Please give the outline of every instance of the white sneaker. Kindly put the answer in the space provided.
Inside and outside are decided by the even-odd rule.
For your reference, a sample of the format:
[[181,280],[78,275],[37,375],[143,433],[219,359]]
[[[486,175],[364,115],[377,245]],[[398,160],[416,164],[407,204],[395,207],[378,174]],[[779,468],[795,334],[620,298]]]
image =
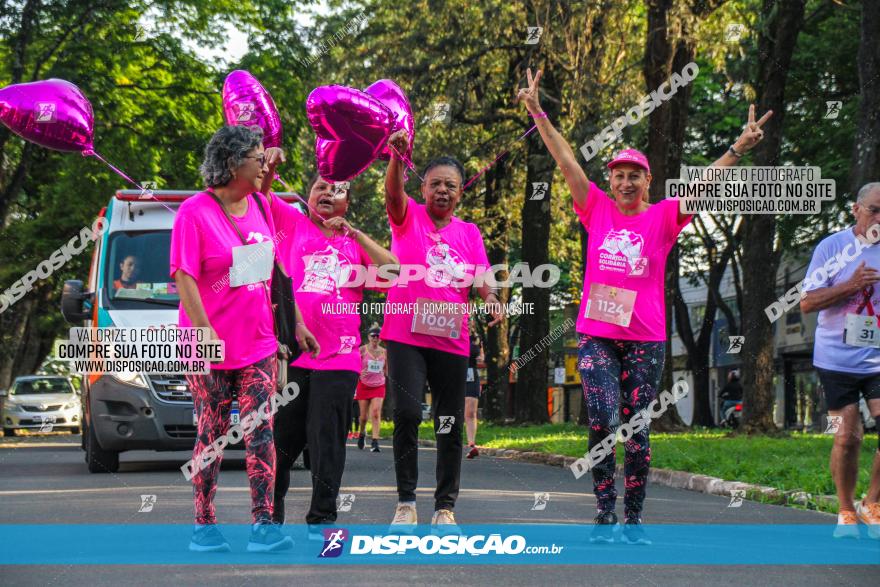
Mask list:
[[860,500],[856,505],[856,513],[859,520],[867,526],[869,536],[873,539],[880,539],[880,503],[865,504]]
[[402,527],[416,526],[418,522],[417,511],[414,503],[407,503],[399,502],[396,507],[395,513],[391,525],[392,529],[398,530]]
[[439,509],[433,514],[431,523],[432,529],[432,533],[441,535],[456,534],[461,535],[462,533],[460,528],[457,524],[453,512],[448,509]]
[[847,538],[858,539],[859,537],[858,520],[856,512],[850,511],[843,511],[838,514],[838,522],[833,534],[833,538]]

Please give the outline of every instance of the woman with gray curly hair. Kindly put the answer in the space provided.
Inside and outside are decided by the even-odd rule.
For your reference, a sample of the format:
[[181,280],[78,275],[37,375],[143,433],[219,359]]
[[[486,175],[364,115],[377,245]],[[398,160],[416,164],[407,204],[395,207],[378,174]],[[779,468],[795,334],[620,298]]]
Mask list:
[[[200,170],[207,189],[187,199],[180,207],[171,233],[170,271],[180,295],[179,326],[208,328],[212,339],[224,341],[225,349],[222,360],[211,364],[210,375],[187,375],[198,423],[193,459],[195,525],[190,551],[229,551],[229,545],[217,528],[213,501],[223,452],[211,446],[228,432],[232,401],[237,395],[243,419],[247,471],[251,490],[253,525],[247,551],[266,552],[291,548],[294,544],[272,521],[275,460],[272,419],[251,416],[270,399],[276,384],[276,354],[279,348],[274,329],[269,287],[273,264],[275,228],[264,195],[257,193],[266,170],[261,129],[226,126],[215,133],[208,144]],[[301,324],[296,331],[299,338],[313,338]]]

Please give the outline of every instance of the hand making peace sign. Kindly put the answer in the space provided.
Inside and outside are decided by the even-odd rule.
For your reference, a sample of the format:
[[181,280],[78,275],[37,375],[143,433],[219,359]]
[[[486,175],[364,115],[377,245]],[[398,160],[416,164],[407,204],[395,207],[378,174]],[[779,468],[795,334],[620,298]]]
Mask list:
[[533,79],[531,69],[527,69],[528,88],[519,88],[517,96],[517,101],[521,101],[525,104],[528,111],[533,115],[540,114],[542,111],[539,101],[539,81],[543,72],[539,69]]
[[748,121],[742,133],[735,143],[744,152],[749,151],[763,139],[764,133],[761,127],[773,114],[773,110],[767,111],[756,123],[755,116],[755,105],[751,103],[749,110]]

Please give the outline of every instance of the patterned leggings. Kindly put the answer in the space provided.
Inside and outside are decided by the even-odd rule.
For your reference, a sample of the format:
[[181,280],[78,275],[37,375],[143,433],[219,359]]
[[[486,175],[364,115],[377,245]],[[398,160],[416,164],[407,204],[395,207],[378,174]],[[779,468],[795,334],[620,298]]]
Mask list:
[[[235,391],[239,402],[240,422],[270,399],[275,387],[277,363],[274,355],[243,368],[227,370],[214,370],[208,375],[188,375],[187,380],[191,390],[198,422],[198,432],[193,454],[194,463],[199,464],[202,451],[220,437],[226,434],[229,428],[229,417]],[[257,427],[244,437],[246,449],[246,467],[250,485],[253,523],[266,523],[271,521],[274,484],[275,454],[273,439],[272,418],[257,418]],[[214,460],[192,476],[196,524],[216,524],[214,501],[222,458],[222,449]]]
[[[646,408],[656,396],[665,356],[665,342],[644,342],[610,339],[581,335],[579,343],[579,368],[589,417],[589,448],[591,449],[609,435],[615,433],[622,420],[627,423],[638,411]],[[642,510],[651,455],[648,426],[625,442],[625,487],[624,506],[626,520],[638,520]],[[616,457],[613,449],[611,454],[592,468],[594,487],[599,512],[614,511],[617,492],[614,483]]]

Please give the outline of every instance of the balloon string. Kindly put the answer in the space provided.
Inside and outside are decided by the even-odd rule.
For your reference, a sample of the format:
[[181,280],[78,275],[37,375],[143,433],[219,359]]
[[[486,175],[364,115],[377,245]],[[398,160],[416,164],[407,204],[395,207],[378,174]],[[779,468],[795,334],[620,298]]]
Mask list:
[[141,198],[147,199],[147,197],[151,198],[160,204],[173,214],[177,213],[171,208],[163,202],[156,198],[152,191],[145,188],[107,160],[98,153],[90,149],[83,151],[83,156],[93,156],[101,161],[117,174],[141,190]]
[[394,152],[400,160],[404,162],[409,169],[413,171],[418,178],[424,183],[424,178],[420,175],[411,160],[397,150],[394,146],[389,143],[388,145]]
[[[466,182],[462,189],[463,192],[484,173],[498,162],[502,158],[510,152],[510,149],[506,149],[500,154],[489,164],[482,169],[475,175]],[[537,127],[537,125],[533,125],[532,127],[514,141],[513,142],[515,143],[522,140],[534,131]]]

